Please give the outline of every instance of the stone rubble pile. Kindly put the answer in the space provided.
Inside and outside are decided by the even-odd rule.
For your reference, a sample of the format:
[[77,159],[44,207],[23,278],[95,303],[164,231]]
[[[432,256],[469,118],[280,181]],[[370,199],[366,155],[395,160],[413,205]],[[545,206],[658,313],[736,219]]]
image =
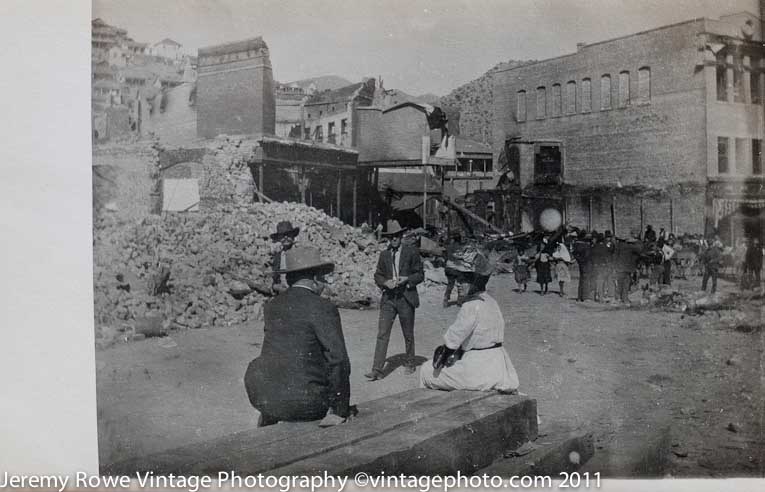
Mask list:
[[263,304],[270,294],[273,247],[278,247],[269,237],[279,221],[288,220],[301,229],[296,244],[317,247],[323,257],[335,263],[335,272],[328,276],[329,298],[341,307],[363,307],[371,305],[379,299],[379,289],[374,285],[373,274],[382,245],[369,236],[316,209],[297,203],[222,205],[215,210],[193,214],[171,214],[152,216],[128,223],[108,214],[95,217],[94,238],[94,275],[96,336],[106,338],[140,336],[141,326],[157,324],[145,320],[161,320],[162,329],[226,326],[261,318]]

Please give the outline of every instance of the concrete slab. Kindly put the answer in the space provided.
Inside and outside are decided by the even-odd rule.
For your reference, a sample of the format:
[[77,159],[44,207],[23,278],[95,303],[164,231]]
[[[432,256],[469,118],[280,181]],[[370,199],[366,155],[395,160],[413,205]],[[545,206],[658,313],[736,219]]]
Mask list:
[[489,393],[487,398],[473,400],[439,413],[434,412],[417,419],[412,419],[409,424],[368,439],[349,444],[333,451],[295,462],[287,466],[272,470],[275,475],[305,475],[320,474],[326,471],[331,474],[350,475],[363,471],[371,475],[390,474],[422,475],[455,475],[458,471],[464,474],[470,474],[491,463],[506,451],[537,437],[536,401],[523,397]]
[[232,470],[242,474],[253,474],[277,468],[360,441],[374,437],[389,431],[479,400],[491,397],[494,393],[470,392],[442,392],[420,389],[415,389],[358,405],[359,417],[347,424],[331,428],[319,428],[316,422],[282,423],[270,427],[252,429],[216,439],[133,459],[122,461],[103,467],[102,474],[117,475],[151,471],[157,474],[170,474],[203,475]]

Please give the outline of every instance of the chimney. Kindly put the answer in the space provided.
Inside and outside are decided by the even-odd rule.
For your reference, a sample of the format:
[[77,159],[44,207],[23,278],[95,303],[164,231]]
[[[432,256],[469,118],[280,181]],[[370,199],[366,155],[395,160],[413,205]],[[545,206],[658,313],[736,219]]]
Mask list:
[[[578,42],[576,46],[577,46],[577,52],[579,51],[587,45],[587,43],[582,42]],[[765,0],[761,0],[764,1],[765,1]]]

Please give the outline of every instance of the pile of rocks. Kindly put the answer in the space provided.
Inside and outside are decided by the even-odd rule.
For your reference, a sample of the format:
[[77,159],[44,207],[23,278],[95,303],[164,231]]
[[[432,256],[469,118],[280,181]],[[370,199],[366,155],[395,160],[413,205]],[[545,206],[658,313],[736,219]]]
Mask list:
[[94,278],[97,337],[103,331],[134,333],[146,318],[161,319],[163,328],[231,325],[261,318],[263,303],[270,294],[271,278],[271,260],[275,245],[269,238],[279,221],[288,220],[301,229],[297,243],[319,248],[323,257],[336,263],[335,272],[329,276],[329,298],[342,307],[362,307],[372,305],[380,295],[372,277],[381,247],[375,239],[314,208],[294,203],[226,205],[199,214],[170,214],[129,222],[107,215],[96,217],[94,232]]

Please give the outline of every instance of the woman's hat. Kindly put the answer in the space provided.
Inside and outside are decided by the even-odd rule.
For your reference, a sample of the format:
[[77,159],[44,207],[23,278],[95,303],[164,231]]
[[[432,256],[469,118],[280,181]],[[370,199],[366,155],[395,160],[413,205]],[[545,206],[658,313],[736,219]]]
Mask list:
[[272,273],[288,273],[300,271],[316,270],[317,274],[328,274],[334,270],[334,263],[322,260],[318,249],[311,247],[294,247],[283,253],[285,256],[285,263],[286,267],[283,269],[275,269]]
[[300,227],[293,227],[290,221],[282,221],[277,224],[276,232],[270,235],[272,240],[278,240],[282,237],[287,236],[296,237],[300,231]]
[[383,232],[382,235],[391,236],[399,234],[405,232],[406,228],[401,227],[398,221],[394,220],[388,220],[387,223],[386,232]]

